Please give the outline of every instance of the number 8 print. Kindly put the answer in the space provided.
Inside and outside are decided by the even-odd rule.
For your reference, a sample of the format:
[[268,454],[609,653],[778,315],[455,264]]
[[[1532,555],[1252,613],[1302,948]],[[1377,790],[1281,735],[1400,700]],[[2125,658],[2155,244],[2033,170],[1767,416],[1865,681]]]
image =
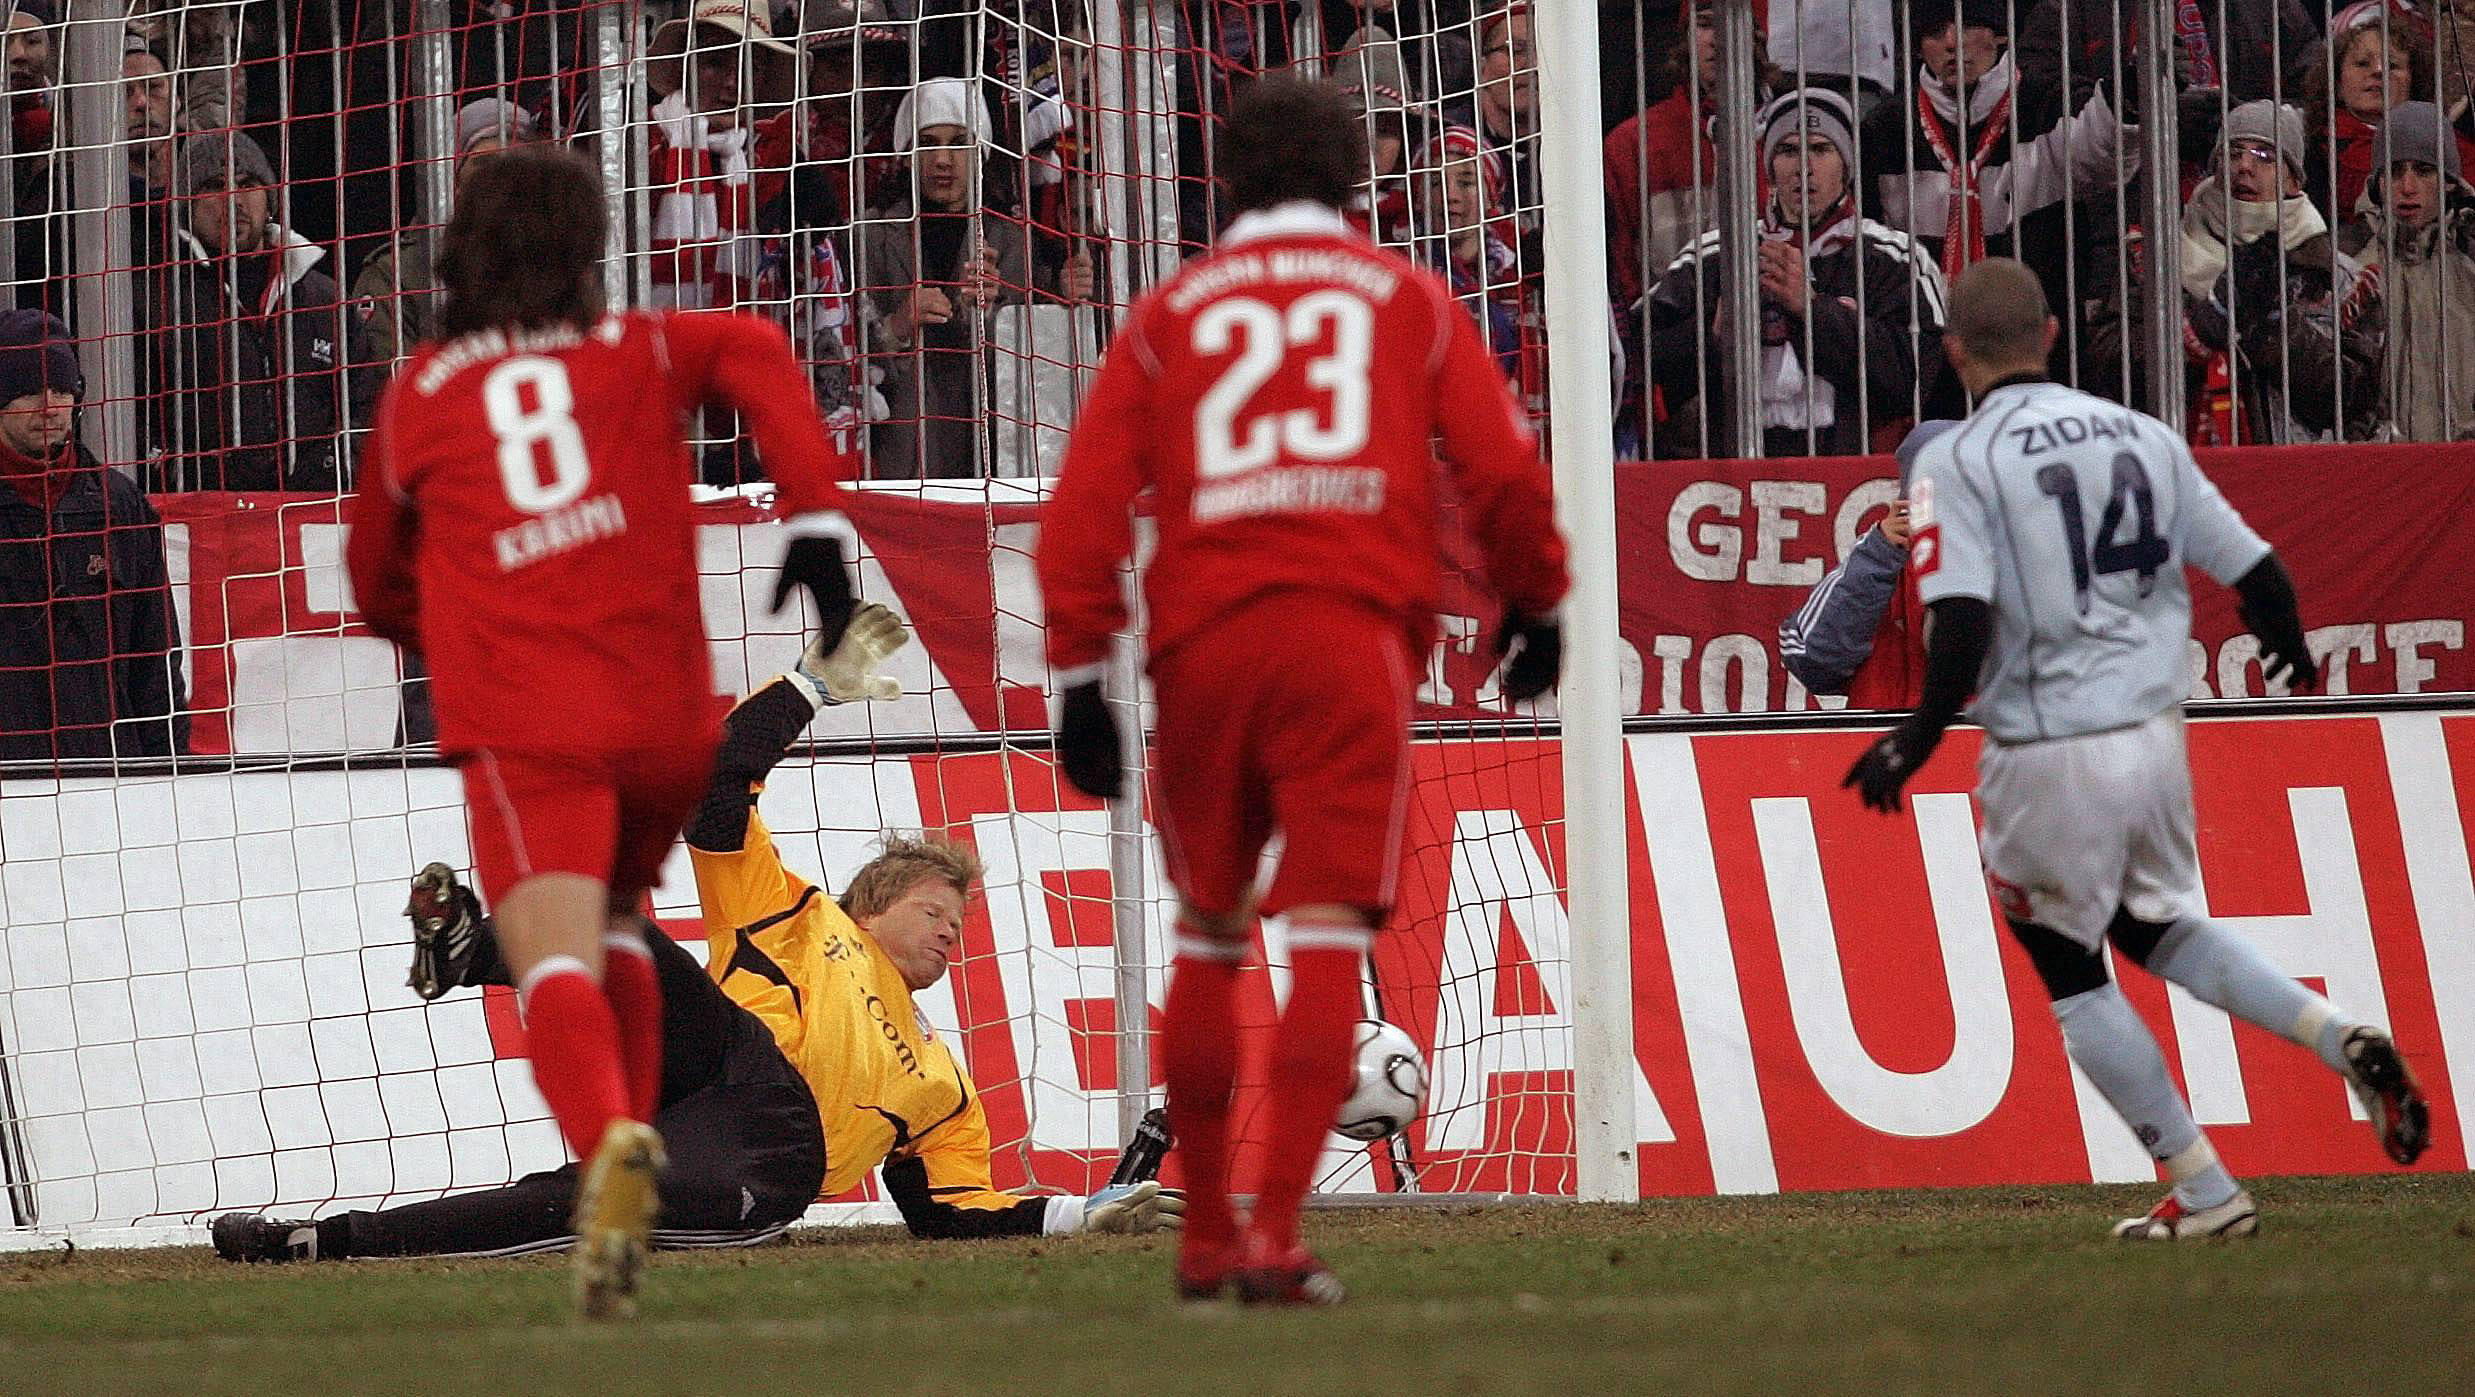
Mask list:
[[[482,397],[489,424],[498,440],[498,460],[508,501],[519,510],[538,515],[563,507],[580,497],[591,483],[591,469],[583,436],[573,415],[574,397],[568,373],[561,361],[539,356],[510,358],[493,369],[482,384]],[[542,447],[548,452],[550,475],[543,479],[537,457]],[[534,406],[528,411],[521,396],[528,385],[533,390]]]

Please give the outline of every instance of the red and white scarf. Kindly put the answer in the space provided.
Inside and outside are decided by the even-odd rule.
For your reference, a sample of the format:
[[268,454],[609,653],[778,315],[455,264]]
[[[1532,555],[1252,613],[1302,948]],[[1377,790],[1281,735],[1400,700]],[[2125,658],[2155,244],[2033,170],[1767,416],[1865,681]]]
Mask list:
[[787,111],[751,130],[743,125],[716,132],[703,115],[690,111],[683,95],[675,93],[653,109],[649,149],[654,195],[651,217],[655,303],[678,308],[725,307],[748,300],[760,253],[755,236],[756,209],[777,194],[786,177],[791,133]]
[[1965,135],[1966,127],[1957,101],[1937,90],[1942,86],[1928,75],[1918,86],[1918,125],[1932,150],[1950,177],[1950,188],[1946,197],[1946,224],[1940,263],[1947,278],[1956,278],[1967,266],[1986,257],[1984,209],[1980,189],[1985,168],[2008,129],[2013,88],[2009,54],[2005,55],[1970,94],[1967,117],[1980,123],[1970,158],[1963,162],[1954,150],[1953,133]]

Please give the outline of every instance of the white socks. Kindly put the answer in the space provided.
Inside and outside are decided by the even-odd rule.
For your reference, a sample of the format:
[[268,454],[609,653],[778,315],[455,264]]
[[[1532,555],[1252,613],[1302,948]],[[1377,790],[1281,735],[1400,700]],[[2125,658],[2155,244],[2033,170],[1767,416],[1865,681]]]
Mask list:
[[2111,984],[2054,1002],[2053,1010],[2062,1030],[2068,1054],[2154,1157],[2167,1165],[2179,1201],[2192,1210],[2215,1206],[2234,1196],[2237,1184],[2218,1162],[2171,1079],[2158,1044],[2116,984]]
[[2316,1053],[2332,1070],[2345,1073],[2342,1039],[2356,1023],[2282,972],[2248,939],[2207,918],[2186,918],[2175,923],[2153,951],[2146,968],[2222,1011],[2293,1041]]

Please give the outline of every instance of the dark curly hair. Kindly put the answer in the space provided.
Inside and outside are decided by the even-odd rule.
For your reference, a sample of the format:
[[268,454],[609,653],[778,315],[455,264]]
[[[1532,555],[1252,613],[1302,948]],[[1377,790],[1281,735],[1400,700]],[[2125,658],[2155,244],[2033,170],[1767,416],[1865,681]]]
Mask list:
[[487,329],[546,329],[564,325],[581,329],[599,320],[605,306],[600,270],[607,243],[607,216],[599,174],[581,155],[553,145],[531,144],[512,147],[470,166],[442,240],[438,269],[445,296],[440,318],[440,336],[449,339]]
[[1218,172],[1229,186],[1231,209],[1237,213],[1304,198],[1336,209],[1345,207],[1370,174],[1366,137],[1355,100],[1332,83],[1279,74],[1256,81],[1235,98],[1221,131],[1216,151]]

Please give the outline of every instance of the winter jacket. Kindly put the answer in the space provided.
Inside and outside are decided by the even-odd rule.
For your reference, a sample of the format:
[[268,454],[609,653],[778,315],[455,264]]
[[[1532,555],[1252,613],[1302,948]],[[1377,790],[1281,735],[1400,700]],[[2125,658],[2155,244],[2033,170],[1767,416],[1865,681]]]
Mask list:
[[0,481],[0,760],[166,755],[186,750],[188,722],[179,665],[180,634],[168,587],[161,522],[139,487],[120,472],[104,469],[80,446],[78,475],[48,512]]
[[1840,566],[1829,571],[1778,629],[1783,665],[1815,695],[1846,695],[1852,708],[1913,708],[1922,685],[1922,640],[1913,593],[1903,586],[1906,552],[1889,541],[1878,526],[1867,531]]
[[2343,230],[2338,248],[2359,264],[2356,300],[2378,303],[2383,350],[2381,386],[2382,414],[2389,431],[2399,439],[2418,441],[2464,439],[2475,434],[2475,186],[2456,180],[2440,215],[2419,230],[2396,228],[2375,183],[2358,204],[2358,217]]
[[[968,478],[986,473],[986,417],[992,392],[988,346],[980,339],[990,317],[973,311],[959,282],[971,255],[969,234],[961,242],[955,267],[920,267],[920,222],[906,193],[870,215],[860,230],[854,281],[866,292],[867,366],[890,416],[876,431],[870,476],[881,479]],[[1001,216],[983,213],[975,221],[978,234],[995,253],[1001,292],[990,308],[1028,302],[1032,278],[1029,245],[1022,225]],[[955,313],[945,324],[922,326],[910,343],[896,344],[885,323],[921,284],[934,285],[946,295]],[[1043,280],[1042,289],[1055,291],[1054,281]]]
[[442,298],[435,269],[435,238],[428,230],[410,230],[399,234],[366,259],[352,286],[353,312],[364,328],[364,338],[380,362],[392,364],[408,357],[417,345],[431,336]]
[[359,318],[348,313],[333,279],[317,269],[326,252],[291,230],[270,225],[278,270],[255,303],[244,305],[231,258],[211,258],[188,231],[177,234],[181,258],[160,277],[145,277],[151,340],[142,370],[148,378],[140,403],[148,443],[160,455],[164,486],[171,489],[333,491],[350,484],[350,442],[369,422],[384,378],[372,362]]
[[[1922,352],[1929,372],[1937,369],[1946,295],[1942,275],[1916,238],[1852,214],[1816,234],[1808,250],[1809,285],[1806,316],[1793,317],[1764,298],[1764,456],[1853,455],[1870,451],[1872,429],[1913,415]],[[1671,416],[1659,432],[1659,453],[1727,457],[1748,454],[1732,435],[1722,376],[1727,348],[1708,328],[1725,283],[1719,231],[1698,237],[1673,263],[1650,295],[1648,365]],[[1695,408],[1706,371],[1710,401]],[[1704,440],[1693,441],[1696,420],[1704,425]]]
[[[2118,190],[2139,172],[2138,128],[2125,124],[2107,93],[2094,85],[2074,107],[2056,79],[2030,71],[2024,81],[2013,66],[2016,54],[2006,57],[1972,90],[1966,113],[1940,83],[1921,70],[1903,95],[1878,105],[1861,130],[1868,215],[1915,236],[1929,257],[1946,266],[1953,181],[1928,132],[1928,118],[1959,160],[1968,161],[2007,92],[2005,126],[1975,178],[1986,255],[2018,258],[2037,273],[2052,307],[2073,305],[2067,268],[2094,266],[2113,259],[2118,225]],[[1965,400],[1955,377],[1945,374],[1931,389],[1933,416],[1965,416]]]
[[2315,207],[2302,197],[2277,202],[2276,223],[2245,236],[2239,202],[2228,199],[2214,176],[2196,188],[2183,214],[2181,263],[2188,340],[2195,342],[2206,392],[2207,354],[2233,355],[2231,393],[2243,416],[2240,432],[2218,434],[2221,444],[2275,444],[2370,437],[2378,431],[2381,317],[2376,294],[2356,285],[2357,264],[2339,253]]

